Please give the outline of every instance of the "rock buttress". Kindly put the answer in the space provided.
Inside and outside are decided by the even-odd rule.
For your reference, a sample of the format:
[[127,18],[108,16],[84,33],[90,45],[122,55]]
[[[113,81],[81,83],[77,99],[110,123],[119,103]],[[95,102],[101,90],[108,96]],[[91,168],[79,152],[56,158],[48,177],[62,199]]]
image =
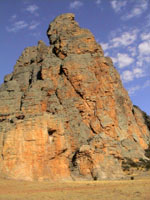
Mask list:
[[33,180],[81,180],[86,179],[90,180],[111,179],[121,178],[125,175],[124,171],[127,164],[134,163],[139,163],[141,160],[146,161],[149,159],[145,156],[145,151],[148,147],[150,139],[150,133],[141,111],[133,106],[126,91],[123,87],[118,73],[114,67],[111,59],[104,56],[103,51],[100,45],[96,43],[94,37],[89,30],[80,28],[78,24],[74,19],[74,14],[63,14],[55,19],[50,25],[47,32],[51,46],[46,46],[43,41],[39,41],[38,46],[30,47],[25,49],[14,67],[14,71],[10,74],[4,77],[4,82],[0,88],[0,172],[2,176],[16,179]]

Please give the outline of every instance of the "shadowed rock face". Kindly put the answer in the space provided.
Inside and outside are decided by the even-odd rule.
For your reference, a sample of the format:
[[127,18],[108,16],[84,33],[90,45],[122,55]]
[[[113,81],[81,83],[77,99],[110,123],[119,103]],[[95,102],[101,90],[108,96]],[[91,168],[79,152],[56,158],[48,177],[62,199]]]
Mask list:
[[47,32],[51,46],[46,46],[43,41],[39,41],[37,46],[26,48],[14,66],[14,71],[10,74],[4,77],[4,82],[0,88],[0,172],[3,176],[16,179],[35,180],[67,180],[71,179],[75,180],[86,179],[93,180],[122,178],[124,176],[123,167],[126,162],[131,161],[138,164],[142,160],[146,161],[145,151],[148,147],[150,139],[150,133],[142,111],[133,105],[126,91],[123,87],[118,73],[114,67],[111,59],[104,56],[101,46],[97,44],[92,34],[89,30],[80,28],[78,24],[74,19],[74,14],[63,14],[55,19],[50,25]]

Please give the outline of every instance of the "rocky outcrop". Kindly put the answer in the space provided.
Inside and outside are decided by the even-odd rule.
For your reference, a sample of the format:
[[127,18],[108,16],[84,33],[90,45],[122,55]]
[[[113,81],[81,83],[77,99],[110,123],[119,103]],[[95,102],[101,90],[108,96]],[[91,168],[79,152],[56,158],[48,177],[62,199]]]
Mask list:
[[39,41],[37,46],[31,47],[25,49],[14,67],[14,71],[10,75],[5,76],[4,81],[0,88],[0,172],[3,176],[16,179],[35,180],[79,180],[87,179],[91,180],[110,179],[120,178],[125,176],[126,165],[138,163],[142,161],[147,162],[148,158],[145,154],[150,141],[150,136],[148,116],[143,114],[138,108],[133,106],[128,94],[122,85],[119,74],[113,65],[111,58],[104,57],[103,51],[100,45],[96,43],[94,37],[89,30],[80,28],[78,24],[74,19],[74,14],[63,14],[55,19],[50,25],[47,32],[51,46],[46,46],[43,41]]

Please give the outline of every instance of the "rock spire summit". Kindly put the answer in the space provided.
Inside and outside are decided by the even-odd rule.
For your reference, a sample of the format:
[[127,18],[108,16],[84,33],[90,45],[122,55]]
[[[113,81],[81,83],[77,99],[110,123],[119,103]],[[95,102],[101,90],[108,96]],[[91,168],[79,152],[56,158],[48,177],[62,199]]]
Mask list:
[[50,44],[54,46],[53,49],[55,54],[62,59],[64,59],[67,55],[72,54],[91,53],[99,52],[100,55],[103,56],[103,52],[100,46],[96,42],[94,37],[90,31],[86,29],[81,29],[78,24],[75,20],[75,18],[74,14],[69,13],[58,16],[51,24],[50,24],[48,29],[47,32],[48,37],[50,42]]

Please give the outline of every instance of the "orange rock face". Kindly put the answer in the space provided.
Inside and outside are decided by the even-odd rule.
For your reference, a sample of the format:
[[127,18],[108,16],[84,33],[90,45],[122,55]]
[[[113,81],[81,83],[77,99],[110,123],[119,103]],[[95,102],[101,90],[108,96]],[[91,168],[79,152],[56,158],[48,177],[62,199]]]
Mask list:
[[4,77],[4,83],[0,88],[0,174],[6,177],[15,179],[34,180],[87,180],[114,179],[124,177],[125,166],[138,165],[142,162],[148,162],[145,152],[148,148],[150,139],[149,122],[149,117],[138,108],[133,106],[131,101],[126,91],[123,87],[118,73],[115,68],[110,58],[104,56],[101,46],[97,44],[93,36],[89,30],[81,29],[75,20],[73,14],[64,14],[56,18],[50,25],[47,32],[51,45],[47,46],[40,40],[38,46],[25,49],[16,64],[13,73]]

